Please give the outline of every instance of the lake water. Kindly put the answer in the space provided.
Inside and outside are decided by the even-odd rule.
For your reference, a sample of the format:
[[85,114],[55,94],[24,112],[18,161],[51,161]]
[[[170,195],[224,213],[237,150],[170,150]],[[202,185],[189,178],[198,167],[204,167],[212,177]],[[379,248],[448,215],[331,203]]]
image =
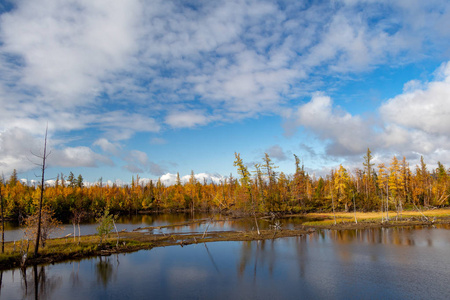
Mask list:
[[[240,220],[233,220],[219,214],[213,213],[195,213],[194,215],[188,214],[167,214],[127,215],[121,216],[117,219],[116,223],[118,231],[130,231],[146,227],[160,227],[162,226],[175,225],[169,228],[163,228],[152,230],[153,233],[177,233],[213,231],[246,230],[251,230],[255,225],[252,219]],[[24,238],[24,228],[10,222],[6,222],[5,227],[5,241],[18,241]],[[301,216],[279,220],[281,227],[287,229],[291,229],[305,220]],[[91,222],[86,222],[80,225],[81,235],[88,235],[95,234],[98,225],[92,219]],[[74,229],[72,224],[62,224],[63,230],[51,235],[51,237],[63,237],[71,233],[73,237]],[[267,229],[273,224],[273,220],[259,219],[258,222],[261,229]],[[182,224],[193,221],[198,221],[198,222],[186,225]],[[78,235],[78,228],[76,227],[76,235]]]
[[450,226],[434,227],[417,227],[337,231],[322,230],[308,236],[249,242],[219,242],[184,246],[173,246],[65,263],[27,268],[25,273],[17,269],[2,272],[0,299],[450,299]]

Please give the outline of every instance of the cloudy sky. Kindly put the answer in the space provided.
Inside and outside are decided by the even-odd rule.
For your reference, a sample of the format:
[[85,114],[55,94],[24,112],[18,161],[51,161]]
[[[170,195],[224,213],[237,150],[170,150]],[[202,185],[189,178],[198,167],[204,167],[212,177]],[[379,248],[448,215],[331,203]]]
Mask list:
[[267,152],[282,171],[290,175],[295,170],[293,153],[302,158],[308,171],[320,175],[341,164],[349,168],[362,167],[363,154],[369,146],[378,162],[389,162],[393,155],[405,156],[413,167],[422,154],[431,169],[439,161],[450,168],[450,3],[446,0],[395,0],[266,1],[98,0],[2,0],[0,4],[0,171],[7,176],[16,168],[21,178],[35,179],[37,155],[42,149],[45,130],[48,123],[50,149],[48,178],[54,178],[57,173],[81,173],[86,180],[95,181],[99,178],[129,182],[134,173],[146,179],[178,173],[182,176],[192,173],[222,175],[237,174],[233,164],[235,151],[250,165],[259,162]]

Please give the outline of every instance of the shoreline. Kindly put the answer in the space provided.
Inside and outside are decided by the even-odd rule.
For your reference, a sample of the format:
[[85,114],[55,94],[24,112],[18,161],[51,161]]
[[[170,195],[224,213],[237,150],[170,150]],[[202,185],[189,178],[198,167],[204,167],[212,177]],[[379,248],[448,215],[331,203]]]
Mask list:
[[[22,254],[26,245],[17,243],[14,247],[13,242],[5,242],[5,253],[0,255],[0,270],[6,270],[40,264],[52,264],[67,261],[71,261],[100,256],[108,256],[114,254],[135,252],[141,250],[149,250],[153,248],[178,245],[182,247],[193,244],[224,241],[250,241],[274,239],[308,235],[322,229],[331,230],[347,230],[377,228],[406,227],[411,226],[432,226],[442,224],[450,224],[450,215],[445,211],[434,211],[430,218],[421,216],[406,214],[399,220],[392,219],[386,222],[381,222],[381,218],[370,213],[359,213],[359,221],[355,223],[353,213],[342,213],[336,214],[336,224],[334,224],[334,215],[329,213],[317,213],[305,215],[283,215],[279,218],[305,217],[311,220],[297,226],[293,229],[280,229],[261,230],[259,235],[256,231],[212,231],[169,234],[151,234],[151,229],[156,229],[164,227],[178,226],[181,224],[175,224],[166,226],[138,228],[130,232],[119,232],[120,238],[118,239],[115,232],[111,232],[103,244],[99,246],[99,237],[95,235],[82,236],[78,244],[78,238],[68,237],[49,239],[46,246],[41,249],[38,257],[33,257],[32,252],[28,250],[25,264],[22,263]],[[204,222],[208,220],[197,220],[183,224]],[[31,241],[28,246],[33,249]],[[148,230],[148,232],[141,231]]]

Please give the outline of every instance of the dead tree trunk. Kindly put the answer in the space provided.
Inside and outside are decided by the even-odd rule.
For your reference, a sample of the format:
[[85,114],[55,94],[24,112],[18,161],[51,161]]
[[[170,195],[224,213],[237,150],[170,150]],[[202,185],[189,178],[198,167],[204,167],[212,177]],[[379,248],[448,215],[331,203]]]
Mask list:
[[42,209],[43,197],[44,193],[45,181],[45,172],[47,153],[46,154],[47,142],[47,136],[48,126],[47,126],[45,134],[44,144],[44,148],[43,155],[39,158],[42,158],[42,163],[41,167],[42,167],[41,185],[40,198],[39,200],[38,217],[37,231],[36,238],[34,254],[34,258],[38,256],[39,244],[41,236],[41,227]]

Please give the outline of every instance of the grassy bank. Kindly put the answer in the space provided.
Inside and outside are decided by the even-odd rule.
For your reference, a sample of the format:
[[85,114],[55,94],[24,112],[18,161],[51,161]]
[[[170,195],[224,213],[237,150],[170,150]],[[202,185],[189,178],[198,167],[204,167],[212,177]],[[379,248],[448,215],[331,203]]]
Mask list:
[[[67,238],[51,239],[47,241],[47,245],[40,250],[38,257],[33,257],[32,251],[34,244],[30,242],[27,248],[27,242],[14,244],[13,242],[5,243],[5,253],[0,255],[0,270],[8,269],[42,263],[53,263],[84,258],[89,257],[110,255],[114,253],[121,253],[132,252],[143,249],[150,249],[154,247],[160,247],[176,245],[183,246],[200,243],[222,241],[246,241],[286,237],[299,236],[313,232],[313,230],[298,229],[300,230],[262,230],[259,235],[256,231],[240,232],[230,231],[206,233],[173,234],[169,235],[157,234],[158,235],[147,234],[143,232],[121,232],[119,241],[113,233],[99,246],[99,236],[82,236],[80,242]],[[22,263],[22,253],[27,253],[27,258],[24,266]],[[28,247],[29,251],[25,251]]]
[[[421,211],[403,211],[402,214],[397,217],[397,212],[393,211],[388,212],[389,220],[386,219],[386,212],[336,212],[335,215],[331,212],[327,213],[310,213],[306,215],[309,218],[314,219],[314,221],[309,221],[304,223],[302,225],[323,228],[338,229],[343,227],[347,228],[352,227],[356,228],[360,227],[387,226],[398,226],[446,223],[450,222],[450,208],[440,209]],[[336,226],[335,223],[335,217],[336,219]],[[359,226],[355,223],[358,222]]]

